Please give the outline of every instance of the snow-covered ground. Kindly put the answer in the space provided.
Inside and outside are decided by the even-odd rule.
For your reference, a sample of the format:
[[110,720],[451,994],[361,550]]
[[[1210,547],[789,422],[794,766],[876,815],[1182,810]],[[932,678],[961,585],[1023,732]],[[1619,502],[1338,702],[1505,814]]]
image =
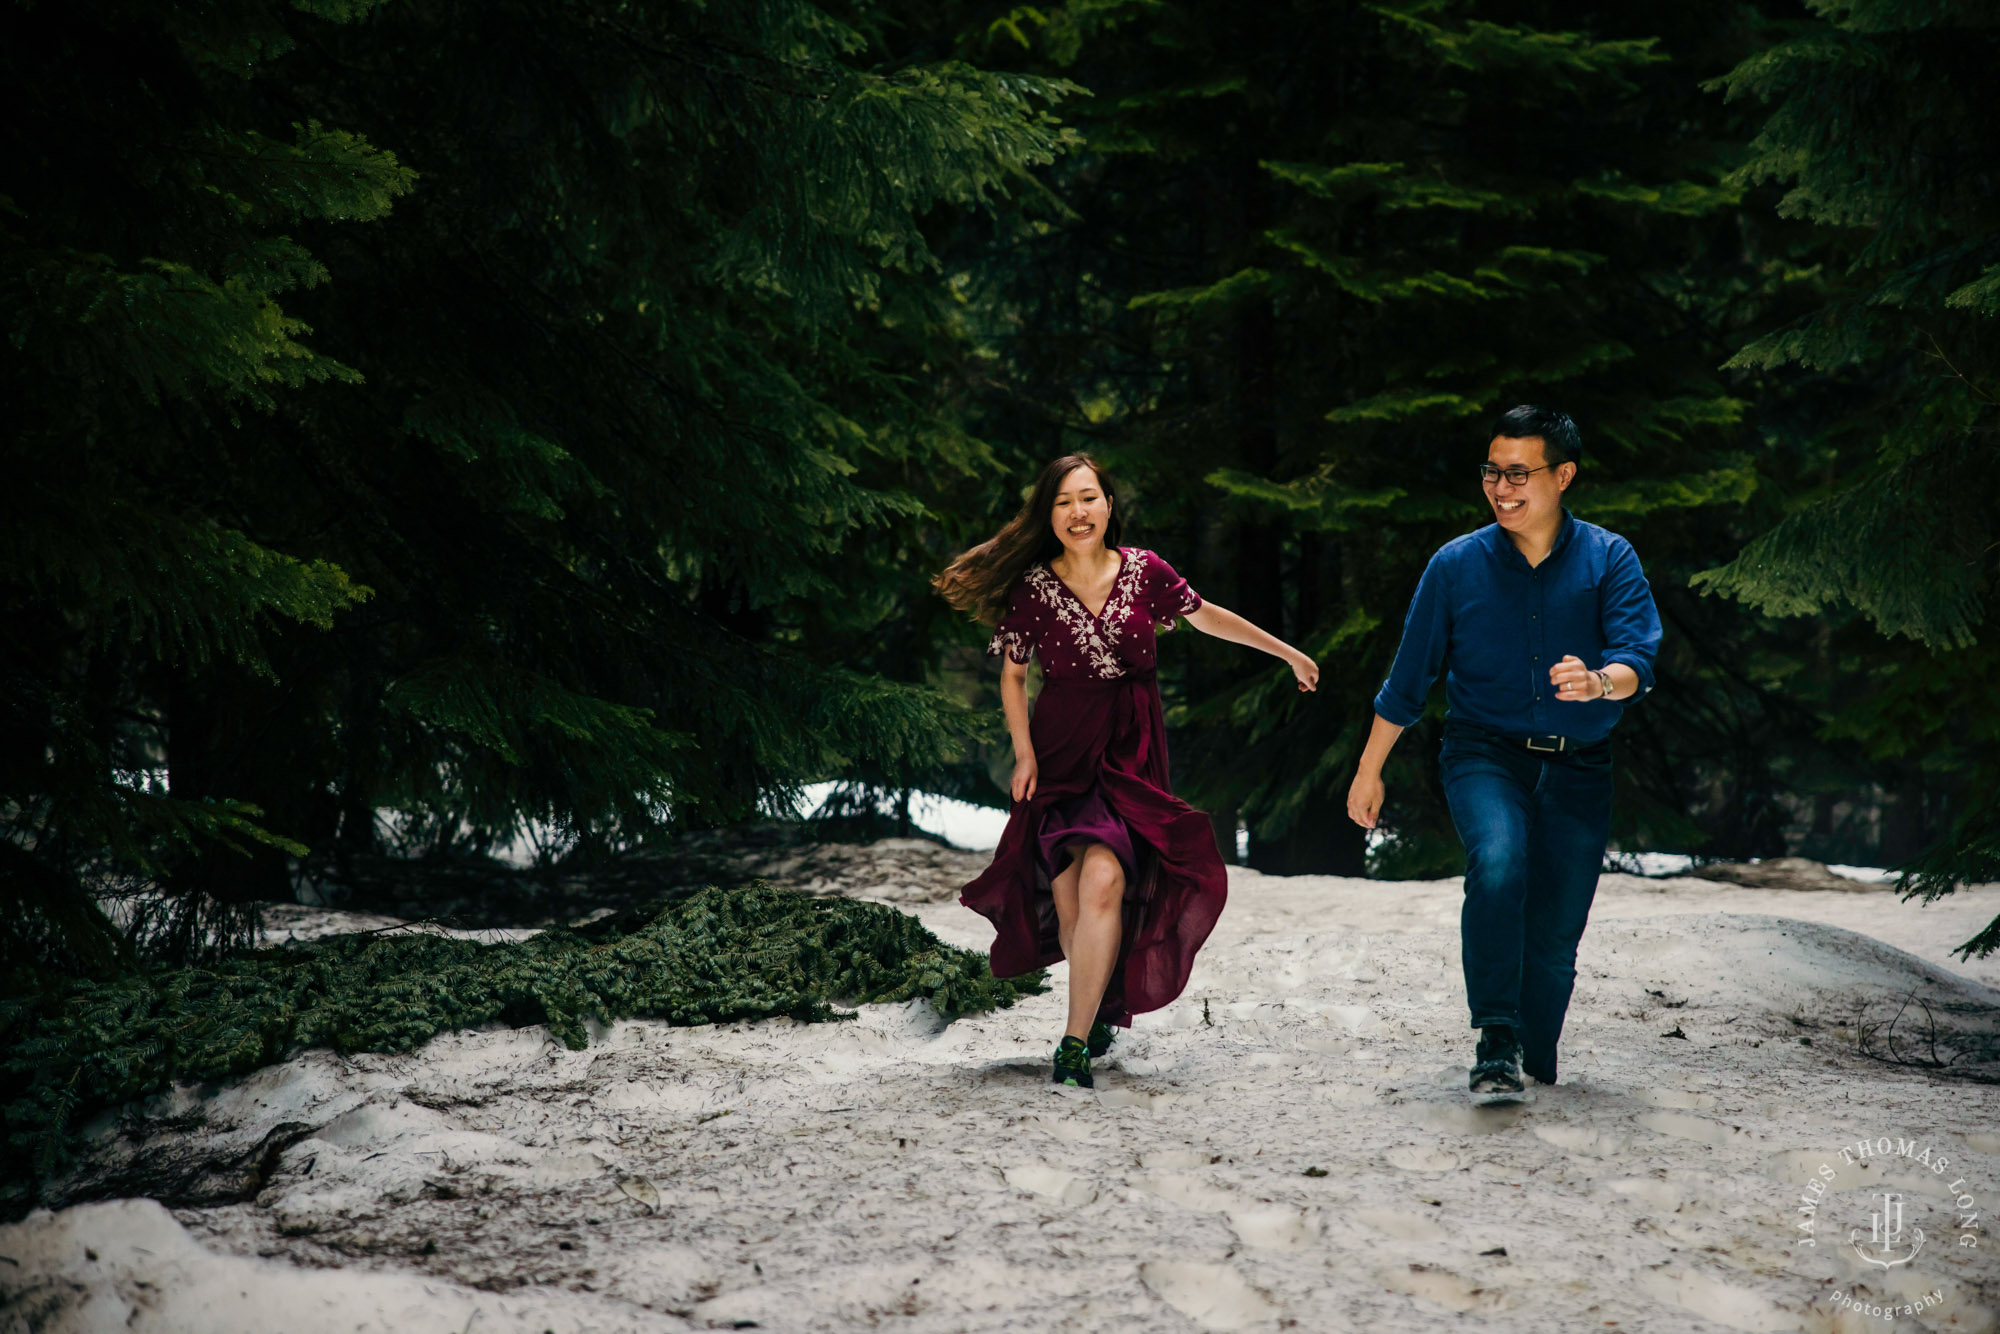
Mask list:
[[[1976,888],[1924,908],[1883,891],[1787,893],[1697,880],[1606,876],[1584,943],[1561,1080],[1524,1108],[1472,1110],[1462,1094],[1471,1045],[1457,960],[1457,882],[1391,883],[1231,872],[1231,903],[1183,999],[1122,1035],[1093,1092],[1052,1089],[1044,1065],[1061,1020],[1061,986],[1012,1010],[940,1026],[923,1005],[870,1008],[844,1026],[618,1024],[576,1053],[529,1029],[451,1034],[406,1057],[305,1055],[233,1087],[158,1099],[149,1152],[286,1143],[253,1201],[172,1212],[144,1199],[87,1205],[0,1229],[0,1330],[266,1331],[911,1330],[1860,1331],[1993,1330],[2000,1307],[2000,1090],[1865,1059],[1854,1026],[1887,1020],[1908,996],[1896,1050],[1922,1050],[1921,1006],[2000,1006],[2000,958],[1962,964],[1948,952],[2000,911],[2000,887]],[[912,908],[945,939],[983,947],[985,923],[947,899]],[[1800,1228],[1802,1199],[1815,1204],[1812,1248]],[[1911,1308],[1890,1320],[1845,1303]],[[131,1151],[109,1128],[98,1156]]]

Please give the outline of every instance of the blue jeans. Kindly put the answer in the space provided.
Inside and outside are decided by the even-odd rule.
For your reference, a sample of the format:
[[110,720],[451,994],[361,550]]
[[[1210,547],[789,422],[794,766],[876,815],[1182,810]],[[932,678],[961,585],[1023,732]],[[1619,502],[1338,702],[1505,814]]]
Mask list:
[[1555,1081],[1557,1046],[1574,983],[1576,953],[1598,882],[1609,832],[1613,782],[1609,742],[1566,753],[1532,752],[1464,723],[1447,723],[1441,754],[1441,776],[1453,818],[1468,856],[1461,919],[1462,963],[1473,1027],[1508,1024],[1520,1038],[1525,1072],[1547,1084]]

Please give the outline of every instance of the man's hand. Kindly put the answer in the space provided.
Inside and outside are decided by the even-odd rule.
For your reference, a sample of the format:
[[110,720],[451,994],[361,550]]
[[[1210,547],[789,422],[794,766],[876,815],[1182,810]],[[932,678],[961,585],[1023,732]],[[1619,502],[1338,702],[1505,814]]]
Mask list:
[[1374,719],[1348,795],[1347,812],[1354,822],[1367,829],[1376,829],[1386,789],[1381,774],[1390,752],[1404,728],[1377,715]]
[[1549,672],[1551,683],[1556,689],[1556,699],[1568,702],[1585,702],[1602,698],[1605,693],[1601,679],[1574,655],[1565,655]]
[[1017,756],[1012,775],[1011,790],[1012,799],[1016,802],[1031,800],[1036,789],[1038,778],[1038,766],[1036,758],[1032,753],[1025,756]]
[[1364,769],[1358,772],[1350,788],[1347,800],[1347,813],[1354,822],[1367,829],[1375,829],[1385,795],[1385,785],[1379,772],[1370,772]]

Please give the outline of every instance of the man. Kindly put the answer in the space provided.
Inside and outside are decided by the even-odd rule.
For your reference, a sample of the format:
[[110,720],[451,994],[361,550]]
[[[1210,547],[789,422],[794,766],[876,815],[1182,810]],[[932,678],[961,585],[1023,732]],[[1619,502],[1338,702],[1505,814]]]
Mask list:
[[1524,1073],[1547,1085],[1557,1078],[1557,1044],[1574,983],[1576,953],[1597,885],[1609,831],[1613,787],[1609,737],[1627,702],[1651,689],[1661,624],[1637,557],[1626,539],[1569,515],[1561,498],[1576,477],[1582,453],[1578,430],[1567,414],[1521,405],[1498,419],[1480,476],[1495,522],[1443,546],[1430,561],[1411,605],[1396,660],[1374,703],[1376,718],[1348,798],[1349,816],[1367,829],[1376,827],[1384,795],[1382,765],[1401,732],[1420,717],[1439,668],[1446,670],[1448,710],[1440,764],[1447,800],[1467,855],[1460,948],[1472,1025],[1482,1030],[1469,1082],[1475,1104],[1524,1099]]

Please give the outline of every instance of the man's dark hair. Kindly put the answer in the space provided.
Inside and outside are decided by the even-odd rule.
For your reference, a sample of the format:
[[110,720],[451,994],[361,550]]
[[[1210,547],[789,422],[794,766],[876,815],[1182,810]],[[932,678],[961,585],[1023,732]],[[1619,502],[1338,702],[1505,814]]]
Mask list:
[[1523,404],[1508,410],[1495,420],[1491,435],[1512,438],[1540,437],[1544,442],[1546,463],[1552,466],[1567,462],[1581,463],[1582,446],[1578,430],[1574,422],[1566,413],[1539,405]]

